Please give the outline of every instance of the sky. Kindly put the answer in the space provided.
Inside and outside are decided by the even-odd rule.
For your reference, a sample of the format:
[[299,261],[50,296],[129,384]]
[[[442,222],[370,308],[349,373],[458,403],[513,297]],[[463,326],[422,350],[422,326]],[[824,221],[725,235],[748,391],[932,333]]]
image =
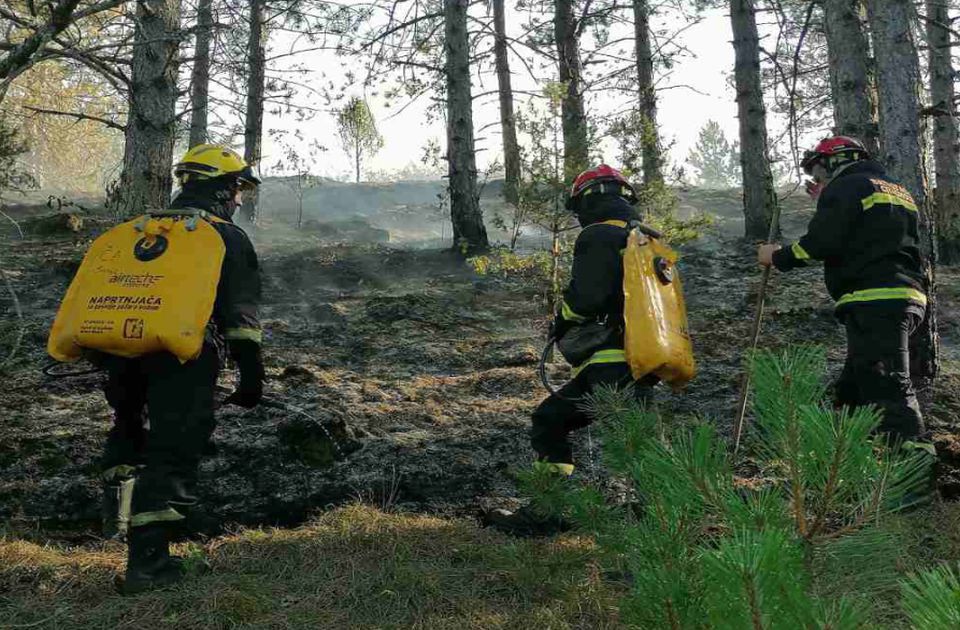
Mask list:
[[[661,82],[659,94],[659,121],[664,145],[672,145],[671,156],[675,163],[681,164],[696,141],[699,130],[708,119],[717,120],[730,140],[737,139],[735,92],[728,84],[734,62],[729,20],[723,11],[706,12],[702,21],[685,32],[680,40],[690,51],[675,66],[671,76]],[[425,146],[430,140],[445,144],[445,131],[442,120],[428,122],[425,116],[428,99],[414,103],[397,115],[397,105],[387,108],[382,99],[365,95],[361,87],[355,86],[347,91],[348,96],[366,96],[385,142],[383,147],[367,164],[371,172],[395,172],[411,164],[419,164]],[[308,170],[315,175],[344,178],[349,176],[352,166],[340,146],[333,114],[320,113],[307,123],[296,123],[287,116],[277,116],[267,112],[264,123],[266,129],[299,130],[303,139],[299,141],[286,140],[279,142],[265,136],[263,167],[266,174],[280,174],[276,165],[291,144],[305,154],[305,147],[312,142],[325,146],[328,150],[317,155]],[[496,94],[475,100],[473,112],[475,130],[488,129],[478,134],[477,153],[478,168],[483,171],[492,160],[500,158],[499,111]],[[315,75],[339,76],[342,59],[324,50],[297,57],[296,61],[309,67]],[[629,105],[629,95],[613,96],[591,97],[587,107],[597,111],[615,111]],[[538,87],[514,58],[511,66],[515,91],[536,91]],[[616,163],[616,151],[610,143],[601,146],[604,161]],[[492,76],[485,79],[483,88],[474,85],[474,94],[495,89],[496,81]],[[524,16],[507,14],[508,27],[519,27]],[[683,24],[667,24],[660,17],[661,23],[654,22],[653,27],[674,31]],[[288,45],[282,38],[275,38],[270,45],[276,48]],[[518,108],[524,98],[518,96]]]

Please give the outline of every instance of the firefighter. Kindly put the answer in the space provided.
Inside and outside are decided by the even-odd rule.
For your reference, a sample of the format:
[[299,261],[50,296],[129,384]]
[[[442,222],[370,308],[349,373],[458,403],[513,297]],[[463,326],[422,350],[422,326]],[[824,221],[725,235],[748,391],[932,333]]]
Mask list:
[[221,146],[199,145],[189,150],[173,170],[182,188],[169,209],[202,209],[224,221],[211,223],[225,243],[225,253],[212,317],[208,325],[202,351],[196,359],[182,364],[175,355],[164,352],[129,358],[102,354],[98,358],[109,374],[104,393],[116,416],[107,440],[103,461],[105,487],[104,514],[116,518],[123,487],[132,487],[132,503],[129,508],[128,557],[122,592],[133,593],[181,580],[182,560],[170,555],[168,545],[175,526],[183,521],[197,502],[195,488],[201,454],[214,428],[215,386],[227,350],[240,369],[239,387],[225,401],[251,409],[261,400],[264,371],[261,358],[261,329],[258,317],[260,283],[257,256],[247,235],[231,221],[245,190],[252,190],[261,183],[259,176],[236,152]]
[[[651,376],[641,382],[634,381],[624,353],[624,308],[622,251],[626,247],[628,234],[626,227],[630,221],[639,219],[634,207],[638,200],[635,190],[621,173],[606,164],[580,173],[573,183],[567,207],[576,217],[582,229],[575,243],[571,279],[563,294],[563,299],[551,326],[551,337],[557,339],[561,351],[574,368],[574,378],[556,393],[548,396],[532,414],[531,444],[538,458],[534,466],[564,476],[572,475],[575,467],[568,435],[573,431],[588,426],[592,420],[581,408],[582,400],[599,386],[606,385],[632,388],[639,399],[644,400],[657,379]],[[513,513],[497,510],[485,514],[486,523],[507,532],[524,535],[549,534],[562,530],[565,525],[560,519],[543,515],[531,504]],[[569,343],[581,346],[574,352],[564,352],[564,341],[579,337],[581,332],[588,338]]]
[[879,431],[909,448],[920,448],[935,457],[933,445],[924,441],[926,431],[910,375],[910,344],[924,318],[927,301],[927,284],[919,243],[917,206],[908,190],[888,176],[881,164],[872,159],[860,141],[840,135],[822,140],[812,151],[807,151],[801,165],[813,181],[807,184],[808,191],[817,201],[817,209],[805,235],[788,247],[771,244],[761,245],[758,253],[759,263],[785,271],[823,260],[825,282],[829,293],[836,302],[836,315],[845,325],[847,337],[847,358],[836,388],[836,403],[852,407],[874,403],[884,412]]

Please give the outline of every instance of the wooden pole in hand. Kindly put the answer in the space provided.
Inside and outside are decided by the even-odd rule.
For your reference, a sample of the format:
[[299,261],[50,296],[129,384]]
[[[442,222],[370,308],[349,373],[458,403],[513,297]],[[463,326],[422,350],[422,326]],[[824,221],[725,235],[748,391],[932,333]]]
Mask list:
[[[767,288],[773,265],[764,267],[760,285],[752,330],[750,351],[751,355],[757,348],[760,335]],[[736,455],[739,449],[746,413],[750,384],[750,371],[748,366],[742,376],[740,395],[737,407],[737,415],[734,427],[734,454]],[[778,201],[773,209],[767,242],[768,244],[773,243],[779,233],[780,206]]]

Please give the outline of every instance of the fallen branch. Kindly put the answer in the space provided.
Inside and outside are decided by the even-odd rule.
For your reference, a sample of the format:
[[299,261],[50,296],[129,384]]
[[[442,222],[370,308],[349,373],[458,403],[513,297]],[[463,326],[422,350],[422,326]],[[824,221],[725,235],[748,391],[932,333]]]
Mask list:
[[[2,260],[0,260],[0,277],[4,282],[11,296],[16,314],[18,319],[19,327],[17,334],[10,352],[6,359],[0,365],[0,372],[7,367],[14,359],[18,351],[25,333],[25,323],[21,306],[17,295],[9,278],[3,270],[2,265]],[[10,221],[17,229],[21,239],[24,237],[23,232],[18,222],[0,209],[0,213]]]
[[0,370],[5,369],[14,359],[19,350],[23,338],[25,333],[25,323],[20,302],[9,278],[2,268],[2,261],[0,261],[0,277],[4,282],[11,296],[13,303],[15,312],[17,316],[19,325],[17,334],[10,352],[7,357],[0,365]]
[[2,207],[0,207],[0,215],[1,215],[12,223],[18,231],[19,237],[21,240],[24,239],[24,233],[19,223],[2,210]]

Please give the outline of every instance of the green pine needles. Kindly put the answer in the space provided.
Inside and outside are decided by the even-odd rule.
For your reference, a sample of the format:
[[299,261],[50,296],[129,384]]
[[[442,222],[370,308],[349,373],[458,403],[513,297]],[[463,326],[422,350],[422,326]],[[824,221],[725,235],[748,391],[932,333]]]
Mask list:
[[945,565],[926,572],[908,577],[903,583],[903,606],[913,627],[928,630],[946,630],[960,628],[960,579],[956,570]]
[[[873,434],[882,418],[876,409],[835,410],[824,400],[824,351],[813,347],[796,347],[780,353],[758,352],[751,359],[754,421],[747,443],[751,461],[737,465],[711,424],[670,430],[654,410],[643,408],[620,390],[602,390],[587,403],[601,434],[604,461],[610,472],[626,482],[632,495],[623,505],[611,505],[599,491],[536,468],[523,479],[540,510],[569,518],[579,530],[595,537],[605,559],[630,578],[631,589],[620,610],[625,623],[641,628],[757,630],[878,627],[892,614],[902,625],[908,615],[917,628],[957,627],[960,589],[956,576],[947,570],[910,579],[903,586],[903,611],[873,605],[879,600],[896,602],[900,595],[898,563],[903,546],[882,525],[890,515],[911,505],[928,482],[930,461],[921,453],[905,451]],[[950,620],[947,626],[928,623],[924,614]],[[939,602],[933,612],[924,602],[928,599]]]

